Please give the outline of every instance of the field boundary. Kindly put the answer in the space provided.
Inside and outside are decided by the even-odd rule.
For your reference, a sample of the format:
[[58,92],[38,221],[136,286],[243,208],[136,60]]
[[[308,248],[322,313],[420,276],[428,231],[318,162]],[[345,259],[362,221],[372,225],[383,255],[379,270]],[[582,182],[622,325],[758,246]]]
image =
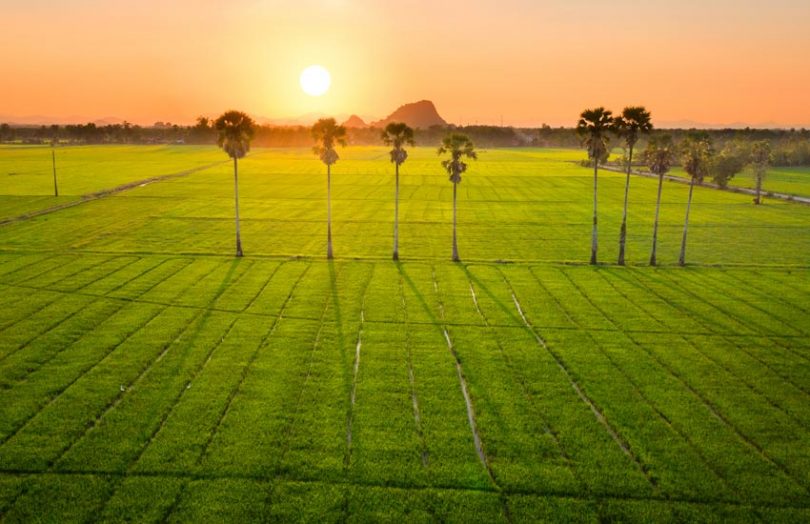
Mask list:
[[[227,480],[240,480],[258,482],[277,482],[367,488],[376,488],[416,492],[431,491],[465,493],[485,493],[497,495],[498,491],[493,487],[454,486],[441,484],[431,485],[415,485],[405,486],[394,483],[333,479],[313,479],[286,474],[258,475],[248,474],[166,471],[149,471],[123,472],[110,469],[104,470],[97,469],[87,470],[64,469],[49,471],[33,469],[0,469],[0,477],[19,476],[34,477],[43,476],[66,477],[77,477],[100,476],[106,477],[179,479],[189,481],[213,482]],[[537,490],[507,488],[500,491],[507,496],[532,496],[557,499],[589,501],[630,501],[672,503],[679,503],[714,506],[718,505],[741,508],[810,510],[810,505],[787,503],[751,503],[709,499],[697,497],[667,496],[646,496],[627,494],[593,493],[587,495]]]
[[[763,189],[760,196],[792,202],[804,205],[810,205],[810,197],[786,193],[779,193],[770,191]],[[722,187],[716,184],[709,182],[701,182],[700,186],[733,193],[756,196],[756,190],[748,188],[733,186]],[[664,179],[670,181],[688,185],[691,181],[689,179],[672,175],[664,175]],[[631,170],[631,174],[644,177],[657,179],[659,175],[635,170]],[[602,164],[601,169],[622,174],[626,174],[626,169],[603,165]]]
[[154,183],[172,179],[184,177],[199,171],[205,170],[225,162],[221,161],[174,173],[156,176],[131,182],[95,192],[81,195],[78,200],[73,201],[7,218],[0,220],[0,226],[15,223],[58,211],[103,198],[122,192]]
[[[35,250],[0,247],[0,255],[24,255],[47,254],[53,257],[74,255],[127,256],[174,258],[194,257],[199,258],[233,258],[233,255],[217,252],[204,252],[182,251],[175,252],[141,251],[111,251],[80,249],[74,250],[45,249]],[[720,270],[739,269],[751,269],[769,271],[810,271],[810,263],[772,263],[712,262],[687,262],[684,268],[676,263],[659,263],[656,267],[643,262],[627,262],[626,267],[630,268],[687,271],[691,268],[711,268]],[[546,259],[485,259],[466,257],[460,263],[464,265],[521,266],[550,266],[610,268],[619,267],[615,263],[600,262],[594,266],[586,260]],[[269,261],[298,262],[328,262],[325,257],[318,255],[294,254],[259,254],[250,254],[247,258]],[[333,260],[337,263],[360,262],[391,262],[390,255],[372,255],[358,256],[335,256]],[[401,263],[414,264],[429,264],[448,261],[443,258],[416,255],[401,259]]]

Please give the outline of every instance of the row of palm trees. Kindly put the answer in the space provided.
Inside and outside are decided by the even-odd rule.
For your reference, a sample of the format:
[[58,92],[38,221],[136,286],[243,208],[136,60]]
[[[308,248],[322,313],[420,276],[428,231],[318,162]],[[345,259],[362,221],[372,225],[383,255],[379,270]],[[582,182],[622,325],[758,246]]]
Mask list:
[[628,152],[622,221],[620,231],[618,265],[625,265],[625,250],[627,231],[627,212],[631,170],[634,148],[641,134],[649,133],[652,129],[651,114],[642,106],[631,106],[624,109],[622,114],[614,117],[611,111],[601,107],[583,111],[577,124],[576,130],[582,139],[594,168],[594,190],[593,222],[590,264],[596,264],[598,248],[597,207],[597,194],[598,166],[607,160],[610,152],[609,143],[610,133],[615,134],[624,140]]
[[[622,219],[619,240],[619,251],[617,264],[625,265],[625,250],[627,231],[627,216],[630,179],[634,147],[642,134],[648,134],[653,128],[650,112],[642,106],[625,107],[621,115],[613,116],[613,112],[602,107],[584,110],[581,114],[576,129],[593,165],[593,223],[590,264],[597,264],[598,242],[597,219],[597,186],[599,165],[607,160],[610,153],[610,134],[615,135],[624,141],[628,153],[626,160],[626,175]],[[699,182],[707,175],[711,150],[711,146],[707,139],[689,137],[682,142],[680,150],[682,165],[691,178],[679,260],[679,265],[685,265],[685,256],[689,216],[695,180]],[[658,186],[650,265],[657,265],[657,250],[658,228],[663,179],[675,161],[676,151],[669,136],[658,139],[651,139],[644,154],[644,159],[651,172],[658,175]]]
[[[590,263],[597,264],[598,244],[597,186],[599,165],[607,160],[610,152],[610,138],[613,134],[623,140],[627,154],[623,209],[619,240],[618,265],[625,265],[629,189],[634,149],[642,134],[649,134],[652,129],[651,114],[642,106],[629,106],[616,116],[604,107],[583,110],[576,127],[593,165],[593,222]],[[657,265],[657,244],[661,197],[664,177],[677,159],[691,178],[678,263],[684,266],[690,212],[695,182],[700,183],[707,176],[713,152],[711,143],[707,136],[689,136],[676,147],[669,136],[651,137],[643,154],[643,161],[652,173],[658,176],[658,184],[650,261],[650,265]],[[218,135],[218,145],[233,159],[236,230],[236,257],[243,256],[240,234],[238,192],[238,159],[244,157],[249,150],[256,123],[246,114],[239,111],[227,111],[213,123]],[[337,146],[346,146],[346,129],[330,117],[315,122],[311,130],[314,143],[313,152],[327,167],[327,259],[333,259],[331,217],[331,166],[339,160]],[[453,220],[452,261],[460,261],[457,242],[457,187],[467,169],[466,159],[478,159],[475,147],[469,136],[452,132],[443,138],[437,154],[448,156],[441,163],[453,185]],[[395,165],[395,201],[393,243],[393,260],[399,260],[399,182],[400,166],[409,158],[405,146],[414,146],[414,130],[404,123],[389,123],[382,132],[381,141],[390,148],[390,161]],[[752,159],[755,172],[763,174],[770,160],[770,148],[767,142],[754,144]],[[761,176],[758,176],[756,204],[760,201]]]
[[[642,106],[625,107],[620,115],[615,116],[603,107],[587,109],[581,113],[576,129],[582,140],[594,169],[594,187],[593,226],[590,264],[596,264],[598,247],[597,228],[597,182],[599,165],[607,160],[610,152],[609,142],[611,133],[623,140],[627,156],[623,210],[619,241],[618,265],[625,265],[625,248],[627,233],[627,215],[629,190],[634,148],[642,134],[649,134],[653,128],[650,113]],[[652,173],[658,176],[658,183],[651,253],[649,263],[653,266],[657,264],[657,250],[658,230],[663,179],[677,159],[690,178],[689,190],[678,263],[683,266],[685,262],[689,217],[695,183],[700,183],[708,176],[713,154],[712,144],[708,136],[696,134],[685,139],[676,147],[669,136],[651,137],[643,154],[643,161]],[[771,160],[770,144],[766,141],[760,141],[753,145],[751,159],[757,182],[755,204],[760,204],[762,180]]]
[[[214,121],[214,127],[218,133],[217,144],[233,159],[236,233],[236,257],[243,257],[240,234],[238,188],[238,159],[243,158],[249,150],[251,141],[254,135],[255,123],[248,115],[240,111],[231,110],[226,112]],[[337,146],[346,146],[346,127],[337,124],[334,118],[326,118],[316,121],[311,130],[314,143],[313,152],[327,166],[327,259],[333,259],[333,250],[331,220],[331,166],[339,160]],[[467,164],[463,159],[477,159],[475,146],[468,136],[458,133],[450,133],[443,138],[438,155],[449,155],[441,163],[453,185],[453,224],[452,261],[460,261],[457,243],[457,186],[461,181],[462,174],[466,172]],[[393,260],[399,260],[399,169],[408,156],[405,146],[414,146],[414,131],[406,123],[388,123],[380,138],[384,144],[392,147],[389,158],[395,167],[395,208],[393,242]]]

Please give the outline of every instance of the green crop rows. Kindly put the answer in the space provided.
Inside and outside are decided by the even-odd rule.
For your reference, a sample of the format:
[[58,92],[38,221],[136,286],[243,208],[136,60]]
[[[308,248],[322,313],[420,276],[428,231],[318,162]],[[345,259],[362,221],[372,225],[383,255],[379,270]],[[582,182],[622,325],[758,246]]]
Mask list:
[[[800,196],[810,196],[810,170],[806,167],[769,167],[763,182],[762,193],[771,192]],[[729,186],[752,189],[756,188],[756,178],[751,168],[746,168],[729,182]],[[672,169],[672,175],[688,179],[688,175],[680,168]]]
[[[546,519],[580,521],[805,521],[810,519],[810,208],[780,201],[754,207],[747,196],[696,189],[686,268],[674,267],[687,188],[679,183],[665,185],[659,268],[646,268],[655,180],[632,179],[628,267],[615,267],[623,176],[605,173],[600,185],[600,266],[585,266],[590,247],[590,171],[576,165],[580,151],[483,151],[460,185],[459,245],[463,263],[450,263],[451,188],[432,150],[416,149],[402,169],[401,263],[391,262],[393,173],[384,149],[347,148],[332,172],[336,261],[325,261],[325,177],[318,162],[305,150],[258,150],[239,164],[244,259],[233,258],[232,167],[214,149],[78,148],[87,170],[84,188],[67,198],[141,179],[210,167],[0,227],[0,513],[3,521],[250,521],[255,520],[520,522]],[[47,209],[46,190],[17,178],[0,202]],[[144,155],[147,170],[106,171],[119,155]],[[20,150],[0,150],[0,177],[22,163]],[[27,148],[25,158],[51,154],[47,149]]]

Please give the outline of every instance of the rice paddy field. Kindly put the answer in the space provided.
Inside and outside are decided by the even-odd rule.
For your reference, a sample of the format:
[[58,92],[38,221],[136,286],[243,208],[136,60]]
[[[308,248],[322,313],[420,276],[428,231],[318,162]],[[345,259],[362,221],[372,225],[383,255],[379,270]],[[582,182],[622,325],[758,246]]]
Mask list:
[[[771,192],[799,196],[810,196],[810,168],[804,167],[771,167],[767,172],[763,180],[762,193]],[[752,189],[756,189],[756,178],[751,168],[745,168],[742,172],[736,175],[729,183],[729,187],[738,187]],[[672,170],[672,175],[688,179],[688,175],[679,167]]]
[[[753,207],[750,197],[696,187],[690,223],[686,268],[676,266],[688,187],[665,183],[657,269],[648,266],[656,181],[639,177],[631,181],[627,267],[615,266],[624,181],[623,174],[599,173],[600,266],[589,266],[593,172],[578,165],[582,151],[530,149],[482,151],[459,185],[459,263],[451,263],[452,188],[433,149],[414,149],[401,171],[400,262],[391,261],[394,175],[385,148],[347,147],[332,171],[334,261],[325,260],[326,170],[307,149],[256,150],[239,163],[243,258],[234,258],[233,171],[225,154],[211,147],[57,147],[60,197],[52,197],[51,149],[0,147],[0,520],[68,522],[305,521],[332,522],[739,521],[796,522],[810,519],[810,206],[772,200]],[[84,201],[86,195],[125,184],[131,188]],[[27,214],[75,203],[34,217]]]

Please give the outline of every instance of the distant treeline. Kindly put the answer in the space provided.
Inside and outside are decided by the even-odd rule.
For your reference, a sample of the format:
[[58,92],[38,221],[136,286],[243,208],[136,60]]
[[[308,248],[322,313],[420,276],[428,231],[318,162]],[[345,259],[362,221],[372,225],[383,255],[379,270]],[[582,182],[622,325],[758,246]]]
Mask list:
[[[9,143],[41,144],[53,142],[87,144],[215,144],[216,134],[209,119],[200,117],[194,126],[184,126],[161,123],[146,127],[126,123],[109,125],[84,124],[57,126],[13,126],[0,123],[0,142]],[[774,166],[810,166],[810,129],[733,129],[699,130],[711,138],[718,151],[726,150],[727,154],[745,156],[752,142],[766,139],[771,143]],[[467,134],[479,148],[523,147],[545,147],[578,148],[581,143],[573,128],[543,126],[539,128],[524,128],[476,125],[472,126],[449,126],[449,128]],[[253,145],[261,147],[310,147],[313,143],[310,128],[305,126],[262,126],[257,127]],[[349,128],[348,140],[351,145],[381,145],[379,128]],[[415,134],[416,144],[422,146],[436,146],[449,129],[440,125],[426,129],[416,129]],[[652,136],[668,134],[677,142],[696,131],[685,129],[653,130]],[[620,141],[616,140],[613,145],[621,147]],[[646,146],[643,139],[639,146]]]

